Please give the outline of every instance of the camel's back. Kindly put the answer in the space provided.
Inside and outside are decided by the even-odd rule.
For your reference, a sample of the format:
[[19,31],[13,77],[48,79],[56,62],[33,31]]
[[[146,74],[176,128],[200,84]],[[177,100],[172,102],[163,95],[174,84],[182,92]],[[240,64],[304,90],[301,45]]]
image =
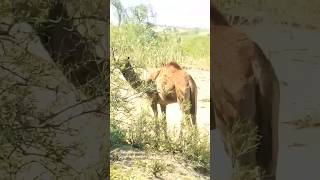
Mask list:
[[191,79],[192,79],[190,75],[184,70],[176,63],[174,62],[169,62],[164,68],[168,73],[170,77],[170,79],[174,82],[175,86],[178,86],[183,88],[187,87]]
[[158,76],[156,80],[157,85],[160,86],[166,90],[169,90],[175,88],[182,88],[184,89],[188,87],[191,79],[192,79],[190,75],[180,67],[177,63],[173,62],[171,62],[162,67]]

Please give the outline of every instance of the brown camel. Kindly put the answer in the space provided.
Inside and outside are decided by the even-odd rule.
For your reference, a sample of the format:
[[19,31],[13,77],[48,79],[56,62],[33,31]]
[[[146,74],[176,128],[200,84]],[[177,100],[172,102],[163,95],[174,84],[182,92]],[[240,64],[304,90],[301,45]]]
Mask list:
[[[146,83],[155,85],[156,89],[155,91],[148,91],[147,94],[151,101],[151,106],[153,110],[155,118],[158,116],[157,104],[160,104],[161,110],[164,115],[166,114],[166,105],[178,102],[183,115],[182,124],[185,119],[185,115],[187,114],[191,115],[191,121],[192,122],[188,121],[189,126],[193,126],[196,127],[196,119],[197,91],[197,87],[195,82],[191,76],[181,68],[178,64],[174,62],[170,62],[162,67],[157,69],[153,72],[152,72]],[[165,119],[165,136],[166,134],[166,121]]]
[[222,135],[227,153],[231,156],[234,150],[230,148],[227,135],[230,130],[227,128],[234,123],[236,119],[241,118],[251,122],[257,127],[257,131],[261,138],[258,142],[259,144],[256,150],[242,156],[238,160],[241,166],[259,166],[265,173],[262,179],[276,179],[276,174],[278,150],[278,127],[279,95],[280,97],[279,83],[271,63],[266,57],[260,47],[254,42],[244,33],[229,25],[221,13],[213,6],[211,8],[211,27],[213,31],[212,36],[213,40],[212,44],[213,56],[213,82],[211,86],[213,90],[213,106],[214,115],[211,121],[212,129],[217,128]]

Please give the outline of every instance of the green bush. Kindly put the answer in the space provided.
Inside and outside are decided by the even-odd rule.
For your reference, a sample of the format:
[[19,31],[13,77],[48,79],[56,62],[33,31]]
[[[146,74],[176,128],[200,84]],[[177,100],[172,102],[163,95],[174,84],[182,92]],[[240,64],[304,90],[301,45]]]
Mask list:
[[124,131],[116,124],[115,123],[115,122],[111,120],[110,127],[110,143],[112,147],[113,148],[117,147],[121,145],[126,144],[126,139]]
[[[126,134],[125,138],[128,143],[132,146],[150,152],[156,152],[179,153],[183,159],[181,159],[185,161],[190,164],[194,167],[203,169],[207,172],[209,172],[210,166],[210,153],[209,134],[201,134],[196,130],[185,127],[185,130],[180,138],[176,139],[172,138],[169,133],[169,138],[165,139],[163,128],[165,125],[164,120],[160,118],[157,120],[152,117],[150,110],[146,106],[142,106],[142,110],[141,114],[134,118],[131,118],[127,121],[123,123],[126,124],[120,127],[123,127],[118,130],[123,132],[118,134]],[[123,135],[121,139],[123,143]]]

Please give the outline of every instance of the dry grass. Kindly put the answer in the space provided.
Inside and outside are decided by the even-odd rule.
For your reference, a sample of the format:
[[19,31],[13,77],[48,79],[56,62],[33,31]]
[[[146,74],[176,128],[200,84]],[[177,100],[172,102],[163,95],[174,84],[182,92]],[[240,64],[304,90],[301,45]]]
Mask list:
[[234,123],[228,126],[227,137],[227,142],[229,142],[227,145],[230,150],[231,154],[231,158],[234,166],[233,171],[232,180],[252,180],[259,179],[263,173],[260,169],[254,162],[251,158],[256,154],[252,153],[257,149],[260,138],[257,134],[257,129],[256,125],[252,122],[248,120],[244,119],[236,119]]
[[[168,166],[161,163],[163,162],[155,159],[153,160],[147,159],[147,166],[131,166],[126,169],[119,167],[116,162],[123,162],[124,158],[122,153],[117,153],[117,148],[121,150],[126,146],[136,149],[147,154],[156,154],[160,155],[162,154],[171,155],[181,160],[178,161],[185,163],[191,168],[190,172],[194,171],[198,171],[204,174],[208,175],[210,170],[210,161],[209,134],[201,133],[191,129],[186,126],[181,138],[175,138],[169,133],[169,140],[166,140],[163,131],[164,122],[160,119],[154,119],[151,114],[149,107],[146,104],[142,109],[141,113],[137,116],[128,117],[127,122],[122,122],[111,120],[111,139],[113,150],[114,148],[112,155],[113,163],[111,163],[111,174],[116,174],[119,178],[121,173],[130,176],[131,172],[136,170],[144,172],[148,172],[148,176],[155,177],[159,176],[160,178],[163,174],[167,174],[174,169],[165,167]],[[132,156],[128,157],[134,161],[139,158]],[[135,173],[132,173],[132,178],[136,176]]]

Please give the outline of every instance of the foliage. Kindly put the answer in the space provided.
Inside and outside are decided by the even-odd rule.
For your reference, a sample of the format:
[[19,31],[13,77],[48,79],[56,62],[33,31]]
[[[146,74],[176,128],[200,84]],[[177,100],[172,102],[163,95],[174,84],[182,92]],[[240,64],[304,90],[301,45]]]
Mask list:
[[[106,97],[106,73],[100,72],[99,77],[89,82],[80,87],[67,81],[68,76],[62,69],[67,69],[71,71],[77,67],[68,67],[56,58],[50,50],[46,49],[52,59],[43,59],[32,52],[30,46],[39,43],[44,49],[46,44],[39,40],[39,35],[54,41],[58,40],[49,35],[47,30],[48,26],[50,12],[58,12],[59,8],[53,10],[56,6],[58,1],[19,0],[11,2],[5,0],[0,6],[1,11],[0,26],[0,131],[0,172],[3,179],[17,179],[32,167],[39,167],[40,172],[36,172],[40,179],[42,175],[60,178],[67,176],[77,177],[80,173],[69,164],[70,159],[83,157],[84,141],[65,142],[80,134],[79,130],[71,127],[72,122],[79,117],[88,114],[98,114],[103,117],[107,101],[101,99]],[[105,21],[104,1],[80,0],[82,1],[68,1],[67,11],[70,16],[69,20],[74,33],[79,32],[77,36],[87,40],[85,44],[88,50],[93,53],[84,62],[101,60],[101,46],[98,42],[105,32],[101,32],[101,25],[105,27]],[[77,96],[78,100],[66,108],[64,103],[70,99],[64,99],[70,95]],[[65,115],[67,111],[73,111],[80,106],[89,103],[93,104],[84,107],[82,112],[77,112],[73,114]],[[62,26],[59,21],[55,21],[50,28],[54,27],[56,32],[66,27]],[[28,25],[16,32],[14,30],[17,24],[21,22]],[[39,102],[39,97],[50,98],[44,105]],[[97,169],[89,169],[93,174],[97,177]],[[59,46],[58,54],[65,49]],[[79,45],[70,43],[71,48]],[[104,57],[104,67],[107,62]],[[70,56],[70,52],[63,55]],[[70,10],[70,4],[74,5]],[[100,98],[100,103],[96,102]]]
[[[186,65],[194,67],[209,67],[210,60],[209,43],[209,36],[207,31],[197,30],[189,30],[185,32],[181,32],[175,28],[168,28],[159,31],[157,26],[149,22],[154,17],[151,8],[143,5],[140,5],[126,9],[126,20],[116,26],[111,24],[111,30],[110,34],[111,38],[111,74],[110,95],[111,99],[110,103],[111,121],[111,143],[113,149],[129,144],[132,147],[137,148],[146,152],[154,152],[179,153],[185,161],[197,168],[202,168],[209,172],[209,165],[210,155],[208,135],[196,135],[194,131],[187,132],[179,139],[166,139],[163,131],[166,124],[163,119],[154,118],[151,114],[149,104],[145,94],[133,90],[128,82],[124,81],[123,77],[119,69],[123,68],[128,56],[136,71],[138,68],[151,68],[158,67],[169,61],[175,61],[183,66]],[[112,177],[117,178],[138,177],[133,173],[134,169],[120,170],[117,164],[114,161],[111,166],[111,173]],[[162,173],[167,170],[161,162],[156,160],[150,165],[139,168],[148,169],[149,174],[153,176],[161,176]],[[141,97],[146,98],[146,101],[139,101],[137,97]],[[141,92],[145,92],[142,88]]]
[[132,10],[132,15],[133,21],[134,21],[139,24],[144,23],[146,23],[148,19],[148,8],[144,5],[140,4],[140,5],[133,7],[132,6],[131,12]]
[[209,47],[209,36],[206,34],[198,34],[195,32],[186,33],[166,32],[156,32],[153,26],[148,24],[141,24],[127,23],[129,24],[124,24],[119,27],[111,26],[111,45],[112,49],[120,59],[124,59],[128,56],[134,63],[134,64],[140,67],[156,67],[173,60],[183,65],[187,65],[195,67],[209,67],[210,56]]
[[119,25],[121,24],[124,19],[125,21],[126,15],[126,11],[122,4],[120,0],[111,0],[111,5],[115,7],[117,12],[118,24]]
[[110,143],[112,146],[112,148],[114,148],[120,145],[126,144],[125,134],[122,130],[116,123],[115,123],[116,122],[111,120],[110,123]]
[[260,143],[258,143],[261,138],[258,134],[258,130],[256,125],[251,121],[244,119],[239,118],[235,120],[233,124],[228,126],[226,141],[229,144],[226,144],[232,153],[231,156],[234,166],[233,172],[233,176],[232,176],[234,180],[240,180],[244,178],[249,179],[258,179],[263,173],[257,164],[253,164],[255,161],[250,158],[256,158],[254,153]]
[[162,64],[173,60],[184,65],[205,67],[205,66],[209,67],[210,57],[209,32],[203,31],[187,30],[187,33],[177,31],[177,29],[172,30],[167,28],[162,31],[157,31],[157,26],[150,23],[150,18],[152,19],[154,16],[151,8],[141,4],[137,6],[129,8],[125,13],[128,15],[127,20],[118,26],[111,25],[111,30],[110,34],[111,38],[111,49],[113,59],[113,63],[117,63],[114,61],[120,61],[129,57],[137,67],[154,67],[162,65]]
[[190,129],[183,133],[182,137],[176,139],[169,136],[169,139],[166,139],[163,132],[163,127],[165,124],[163,119],[156,120],[152,116],[148,108],[143,106],[141,112],[138,117],[133,117],[132,115],[126,120],[116,122],[120,125],[119,131],[126,135],[125,137],[127,142],[133,147],[141,149],[150,152],[156,152],[179,153],[183,158],[183,160],[192,165],[196,169],[202,169],[208,173],[210,168],[210,152],[208,134],[200,134],[195,130]]
[[[69,165],[64,163],[64,159],[71,154],[75,156],[81,156],[81,151],[78,143],[63,144],[59,140],[58,136],[75,136],[78,132],[74,129],[69,128],[66,123],[57,124],[57,122],[50,122],[54,116],[54,112],[50,115],[45,112],[40,110],[34,98],[33,98],[35,90],[40,91],[55,92],[46,81],[55,72],[50,70],[53,66],[49,63],[39,63],[39,61],[28,53],[18,48],[13,50],[14,54],[9,53],[1,58],[10,59],[8,62],[4,61],[0,61],[0,68],[7,71],[0,76],[5,78],[1,78],[0,89],[0,96],[1,100],[0,107],[0,159],[2,160],[0,163],[1,170],[10,178],[14,179],[18,173],[28,167],[28,165],[39,164],[49,170],[57,177],[65,174],[69,171],[73,171]],[[21,62],[21,57],[28,59]],[[29,156],[34,158],[23,158]],[[58,166],[62,168],[53,168]]]

